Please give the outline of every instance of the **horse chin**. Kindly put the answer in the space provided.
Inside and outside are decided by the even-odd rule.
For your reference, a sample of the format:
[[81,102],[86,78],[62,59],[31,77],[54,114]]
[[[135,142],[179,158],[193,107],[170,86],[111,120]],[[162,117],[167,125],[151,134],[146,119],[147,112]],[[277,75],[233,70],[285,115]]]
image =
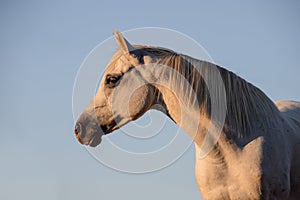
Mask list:
[[91,147],[95,147],[99,145],[101,143],[102,139],[101,137],[103,137],[99,134],[95,135],[88,143],[89,144],[85,144]]
[[105,135],[107,135],[111,133],[115,130],[119,129],[120,128],[116,126],[114,127],[113,127],[104,132],[104,134],[100,134],[98,133],[94,135],[96,136],[94,136],[87,142],[82,141],[79,136],[78,138],[77,136],[77,139],[79,142],[80,143],[87,146],[92,147],[96,147],[101,144],[102,140],[102,136]]

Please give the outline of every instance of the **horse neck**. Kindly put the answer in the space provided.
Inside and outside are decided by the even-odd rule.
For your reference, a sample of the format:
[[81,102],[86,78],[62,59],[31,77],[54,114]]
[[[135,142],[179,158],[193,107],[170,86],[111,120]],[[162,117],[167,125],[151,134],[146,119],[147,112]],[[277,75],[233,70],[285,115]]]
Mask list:
[[[202,72],[206,74],[214,73],[218,73],[216,66],[210,63],[197,60],[187,56],[181,55],[173,55],[162,61],[158,61],[159,64],[163,64],[152,68],[155,75],[155,80],[159,80],[159,84],[154,84],[158,91],[156,94],[157,96],[155,104],[160,104],[166,112],[167,115],[191,137],[196,143],[200,144],[204,138],[210,125],[218,127],[219,121],[217,118],[213,118],[209,116],[208,111],[210,107],[207,102],[209,98],[207,92],[210,89],[213,94],[222,94],[217,87],[213,87],[216,81],[211,82],[211,87],[207,89],[207,82],[211,81],[213,80],[205,80],[201,74]],[[223,101],[218,101],[215,107],[219,108]],[[219,77],[219,81],[222,82],[221,77]],[[208,71],[201,71],[205,68]],[[224,101],[224,96],[217,98],[223,98]],[[197,65],[197,69],[193,67]]]
[[160,85],[157,85],[156,87],[158,91],[157,93],[158,97],[156,103],[154,104],[159,104],[159,105],[164,108],[159,110],[162,111],[169,117],[180,127],[193,139],[197,133],[197,127],[199,123],[199,109],[195,108],[196,107],[190,104],[184,103],[183,102],[183,97],[180,91],[176,89],[172,88],[172,92],[170,89]]
[[226,135],[231,133],[223,132],[221,133],[220,137],[213,148],[209,149],[203,149],[203,142],[208,132],[209,127],[214,125],[215,121],[210,119],[200,108],[192,104],[181,103],[181,98],[185,99],[184,98],[179,90],[172,90],[172,92],[168,89],[161,86],[157,86],[159,93],[158,101],[156,103],[162,106],[165,113],[180,127],[186,132],[195,143],[196,149],[196,156],[197,160],[201,158],[209,152],[205,150],[210,150],[206,160],[210,160],[212,162],[220,162],[217,160],[222,160],[224,155],[228,158],[233,155],[238,151],[238,146],[234,142],[230,142]]
[[[204,62],[187,57],[183,60],[187,60],[188,66],[180,66],[185,69],[194,65],[195,64],[208,66],[199,69],[208,75],[212,69],[217,69],[220,73],[226,89],[226,97],[227,106],[226,119],[223,125],[222,131],[214,149],[215,153],[220,151],[235,152],[249,142],[254,138],[259,137],[260,133],[255,131],[265,124],[268,126],[272,123],[276,123],[276,120],[269,122],[270,117],[267,115],[273,115],[275,120],[278,111],[272,102],[257,88],[253,86],[234,74],[224,69],[210,63]],[[188,134],[195,142],[198,149],[200,149],[205,138],[210,125],[214,126],[218,126],[220,123],[219,119],[211,116],[209,112],[210,107],[206,103],[208,94],[201,92],[207,90],[204,85],[207,84],[205,79],[205,84],[201,83],[200,87],[196,89],[201,95],[196,96],[200,99],[199,104],[186,97],[187,94],[179,84],[173,84],[171,90],[162,86],[157,86],[159,93],[158,103],[162,105],[167,112],[168,116]],[[218,94],[220,91],[218,85],[213,92]],[[239,95],[239,91],[243,94],[237,98],[230,98],[234,95]],[[215,80],[209,77],[213,84],[215,84]],[[234,106],[240,106],[239,103],[243,106],[238,109]],[[221,97],[219,103],[225,100]],[[249,99],[246,97],[250,93]],[[182,71],[179,73],[187,73]]]

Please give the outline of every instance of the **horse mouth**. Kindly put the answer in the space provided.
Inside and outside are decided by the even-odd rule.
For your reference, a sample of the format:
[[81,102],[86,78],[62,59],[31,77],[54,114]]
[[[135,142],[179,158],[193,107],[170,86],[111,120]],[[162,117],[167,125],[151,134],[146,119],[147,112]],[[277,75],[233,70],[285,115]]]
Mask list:
[[101,127],[104,133],[104,135],[108,135],[109,134],[118,128],[115,126],[109,126],[111,127],[106,128],[108,127],[103,128]]
[[115,126],[117,125],[115,121],[114,121],[109,125],[102,125],[100,126],[104,134],[104,135],[108,135],[109,134],[115,130],[119,128],[120,127]]

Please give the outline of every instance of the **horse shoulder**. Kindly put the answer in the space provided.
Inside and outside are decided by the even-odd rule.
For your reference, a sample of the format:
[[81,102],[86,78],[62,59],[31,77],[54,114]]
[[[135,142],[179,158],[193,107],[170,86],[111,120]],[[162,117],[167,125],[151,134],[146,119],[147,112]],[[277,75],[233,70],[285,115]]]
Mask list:
[[[196,177],[199,187],[204,199],[259,199],[261,194],[260,187],[261,189],[261,160],[263,140],[262,138],[257,138],[248,144],[241,153],[235,152],[227,152],[219,159],[204,158],[203,160],[196,160],[196,164],[195,168],[196,172]],[[200,148],[196,146],[196,153]]]

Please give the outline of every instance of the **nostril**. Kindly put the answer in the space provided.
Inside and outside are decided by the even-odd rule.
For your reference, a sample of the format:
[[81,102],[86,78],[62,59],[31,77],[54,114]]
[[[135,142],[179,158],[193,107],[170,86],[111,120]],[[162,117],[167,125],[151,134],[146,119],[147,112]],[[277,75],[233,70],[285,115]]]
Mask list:
[[80,132],[81,130],[81,126],[78,122],[75,126],[74,132],[77,136]]

